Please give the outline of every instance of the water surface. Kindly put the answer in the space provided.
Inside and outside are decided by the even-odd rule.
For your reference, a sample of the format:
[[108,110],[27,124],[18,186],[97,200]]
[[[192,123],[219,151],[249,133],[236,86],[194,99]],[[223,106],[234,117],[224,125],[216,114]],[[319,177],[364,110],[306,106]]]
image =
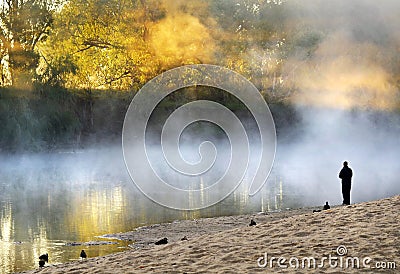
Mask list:
[[[269,188],[264,188],[257,197],[248,198],[246,185],[242,185],[230,196],[220,204],[200,211],[181,211],[168,209],[152,202],[137,190],[127,174],[120,149],[105,149],[74,152],[63,152],[43,154],[7,155],[0,156],[0,243],[1,273],[9,273],[37,268],[40,254],[49,253],[49,264],[55,264],[78,260],[81,249],[85,250],[89,257],[100,256],[127,249],[129,242],[117,241],[111,245],[86,245],[87,242],[108,240],[98,237],[104,234],[130,231],[137,227],[157,223],[167,222],[175,220],[227,215],[279,209],[283,206],[300,206],[294,199],[290,205],[282,205],[286,193],[278,177],[274,175],[270,177]],[[83,245],[67,245],[70,243],[83,243]]]

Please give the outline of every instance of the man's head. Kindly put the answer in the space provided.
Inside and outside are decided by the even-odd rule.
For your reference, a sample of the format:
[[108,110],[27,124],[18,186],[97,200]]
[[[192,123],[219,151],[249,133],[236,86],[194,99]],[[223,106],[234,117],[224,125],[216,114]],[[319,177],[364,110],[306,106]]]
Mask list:
[[344,167],[347,167],[348,166],[348,162],[346,161],[344,161],[343,164]]

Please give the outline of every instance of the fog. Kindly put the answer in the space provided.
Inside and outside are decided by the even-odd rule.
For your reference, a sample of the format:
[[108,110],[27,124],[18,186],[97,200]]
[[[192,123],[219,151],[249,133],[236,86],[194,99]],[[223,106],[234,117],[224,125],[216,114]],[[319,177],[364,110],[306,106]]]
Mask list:
[[[368,0],[346,1],[293,1],[284,1],[282,22],[272,22],[282,26],[283,34],[290,37],[276,37],[276,47],[267,52],[250,41],[242,53],[250,64],[264,62],[267,55],[266,71],[279,73],[280,65],[282,72],[276,85],[280,85],[281,89],[290,91],[283,101],[295,108],[295,118],[300,122],[293,122],[283,125],[277,122],[278,134],[277,156],[272,176],[282,177],[288,193],[301,191],[304,204],[322,204],[326,199],[335,204],[341,203],[340,182],[337,176],[343,161],[347,160],[354,172],[353,203],[398,194],[400,189],[395,179],[400,170],[398,158],[400,150],[399,145],[400,122],[398,111],[399,103],[398,76],[400,72],[399,63],[400,32],[399,1],[372,1]],[[155,54],[164,57],[177,55],[176,59],[191,59],[207,63],[219,63],[214,52],[218,51],[218,45],[213,37],[226,39],[224,30],[212,29],[220,18],[212,18],[212,12],[200,21],[196,12],[208,4],[204,2],[188,5],[186,1],[161,1],[166,7],[166,16],[150,28],[149,39]],[[77,181],[90,175],[99,174],[99,178],[110,176],[128,178],[123,162],[120,143],[116,142],[115,148],[104,151],[111,144],[94,144],[91,150],[100,152],[90,154],[81,162],[69,161],[58,163],[60,172]],[[199,160],[198,145],[207,138],[215,142],[220,151],[213,171],[201,177],[205,185],[210,185],[225,171],[229,154],[226,137],[217,129],[208,127],[189,131],[182,138],[184,148],[182,155],[191,162]],[[149,141],[150,156],[155,160],[153,166],[164,178],[169,176],[168,166],[163,160],[157,137]],[[15,164],[8,158],[2,161],[3,169],[17,173],[36,169],[31,161],[25,166],[23,161]],[[259,144],[256,137],[251,140],[251,163],[248,178],[254,172]],[[36,163],[42,166],[49,161],[57,162],[57,155],[38,154]],[[245,10],[250,15],[255,16],[261,1],[248,1],[247,6],[254,8]],[[180,175],[181,179],[173,177],[172,184],[184,185],[187,178]],[[240,10],[244,3],[239,1],[238,5],[226,5],[227,9]],[[253,124],[247,128],[249,136],[258,136]],[[270,20],[262,14],[257,14],[259,20]],[[193,32],[199,34],[187,37],[184,32]],[[251,81],[262,81],[255,74]],[[281,47],[288,56],[280,56]],[[268,183],[264,187],[267,191],[272,185]],[[201,181],[191,177],[197,184]],[[182,24],[185,28],[175,28]],[[277,110],[273,115],[281,115]],[[224,14],[229,14],[230,10],[226,10]]]
[[352,192],[352,203],[400,194],[400,188],[397,179],[400,169],[399,157],[400,153],[399,143],[400,119],[398,110],[400,95],[398,87],[398,51],[400,44],[400,19],[396,14],[400,7],[399,1],[288,1],[286,6],[290,14],[289,18],[299,26],[299,37],[303,37],[315,35],[317,41],[311,53],[299,46],[293,52],[285,66],[286,76],[284,84],[294,86],[296,91],[290,98],[301,117],[301,126],[296,138],[286,141],[278,147],[279,158],[277,168],[290,184],[302,188],[312,201],[322,204],[326,199],[337,205],[341,203],[340,183],[338,176],[343,161],[347,160],[354,173]]
[[385,1],[381,2],[371,1],[293,1],[287,6],[292,8],[292,15],[300,26],[299,39],[306,43],[307,39],[315,39],[314,51],[310,53],[306,48],[298,47],[289,58],[285,65],[288,85],[296,86],[299,90],[291,99],[296,103],[308,104],[338,108],[367,107],[378,109],[392,109],[398,107],[399,92],[396,83],[399,74],[398,59],[398,48],[400,44],[400,35],[398,27],[400,20],[396,14],[400,7],[400,3],[396,1]]
[[[372,200],[399,194],[398,175],[400,171],[400,164],[398,160],[400,153],[400,116],[397,112],[369,109],[362,109],[356,108],[350,109],[297,105],[295,111],[299,121],[284,127],[278,124],[278,138],[276,158],[271,175],[260,193],[251,199],[260,204],[263,195],[268,192],[272,195],[280,195],[275,186],[277,181],[282,181],[284,199],[290,204],[293,199],[303,206],[310,206],[321,205],[328,201],[334,205],[342,203],[341,184],[338,174],[342,167],[343,161],[348,161],[353,171],[352,203]],[[195,162],[201,160],[198,149],[202,141],[212,141],[217,149],[217,159],[211,170],[200,176],[190,176],[176,173],[168,165],[163,158],[159,137],[152,136],[149,148],[149,157],[155,170],[167,182],[178,187],[196,189],[214,184],[225,172],[229,163],[229,140],[219,128],[209,123],[197,124],[188,127],[181,137],[181,153],[183,158],[189,162]],[[246,115],[238,115],[245,126],[250,142],[250,161],[243,186],[238,192],[248,195],[248,186],[257,167],[260,148],[259,135],[255,122]]]
[[310,201],[321,204],[326,200],[336,204],[341,204],[341,188],[338,174],[342,166],[343,161],[348,161],[353,171],[352,202],[358,202],[376,199],[395,195],[400,193],[400,186],[398,182],[398,175],[400,171],[400,164],[398,160],[400,153],[400,141],[398,137],[400,133],[400,118],[398,114],[360,111],[348,111],[333,109],[311,108],[313,109],[298,108],[303,116],[303,125],[297,139],[278,146],[278,159],[276,167],[289,184],[297,188],[301,188]]

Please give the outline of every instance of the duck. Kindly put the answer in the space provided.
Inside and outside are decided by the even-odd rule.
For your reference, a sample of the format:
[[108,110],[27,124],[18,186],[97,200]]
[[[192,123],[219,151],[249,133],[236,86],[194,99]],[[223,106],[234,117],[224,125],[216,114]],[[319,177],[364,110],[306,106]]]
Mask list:
[[39,267],[44,267],[45,263],[48,262],[48,253],[44,254],[43,254],[39,256]]
[[39,256],[39,260],[41,261],[48,262],[48,253],[44,254],[43,254]]
[[87,258],[87,255],[85,251],[83,250],[81,250],[80,257],[80,258],[85,259]]
[[156,242],[155,241],[155,245],[159,245],[166,244],[168,243],[168,239],[166,238],[164,238],[160,240]]

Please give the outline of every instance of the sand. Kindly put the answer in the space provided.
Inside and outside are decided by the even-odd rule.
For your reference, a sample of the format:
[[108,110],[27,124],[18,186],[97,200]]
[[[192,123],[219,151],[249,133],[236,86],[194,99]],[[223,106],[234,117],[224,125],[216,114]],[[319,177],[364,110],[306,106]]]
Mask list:
[[[181,273],[252,273],[256,272],[273,273],[400,273],[400,195],[386,199],[339,207],[313,214],[311,209],[300,209],[275,213],[211,218],[188,221],[182,221],[141,228],[133,232],[110,236],[134,240],[131,250],[102,257],[90,258],[86,260],[47,267],[24,273]],[[169,243],[165,245],[154,245],[154,241],[168,237]],[[257,226],[247,226],[252,218],[257,222]],[[279,256],[281,261],[279,266],[278,261]],[[186,236],[187,240],[180,240]]]

